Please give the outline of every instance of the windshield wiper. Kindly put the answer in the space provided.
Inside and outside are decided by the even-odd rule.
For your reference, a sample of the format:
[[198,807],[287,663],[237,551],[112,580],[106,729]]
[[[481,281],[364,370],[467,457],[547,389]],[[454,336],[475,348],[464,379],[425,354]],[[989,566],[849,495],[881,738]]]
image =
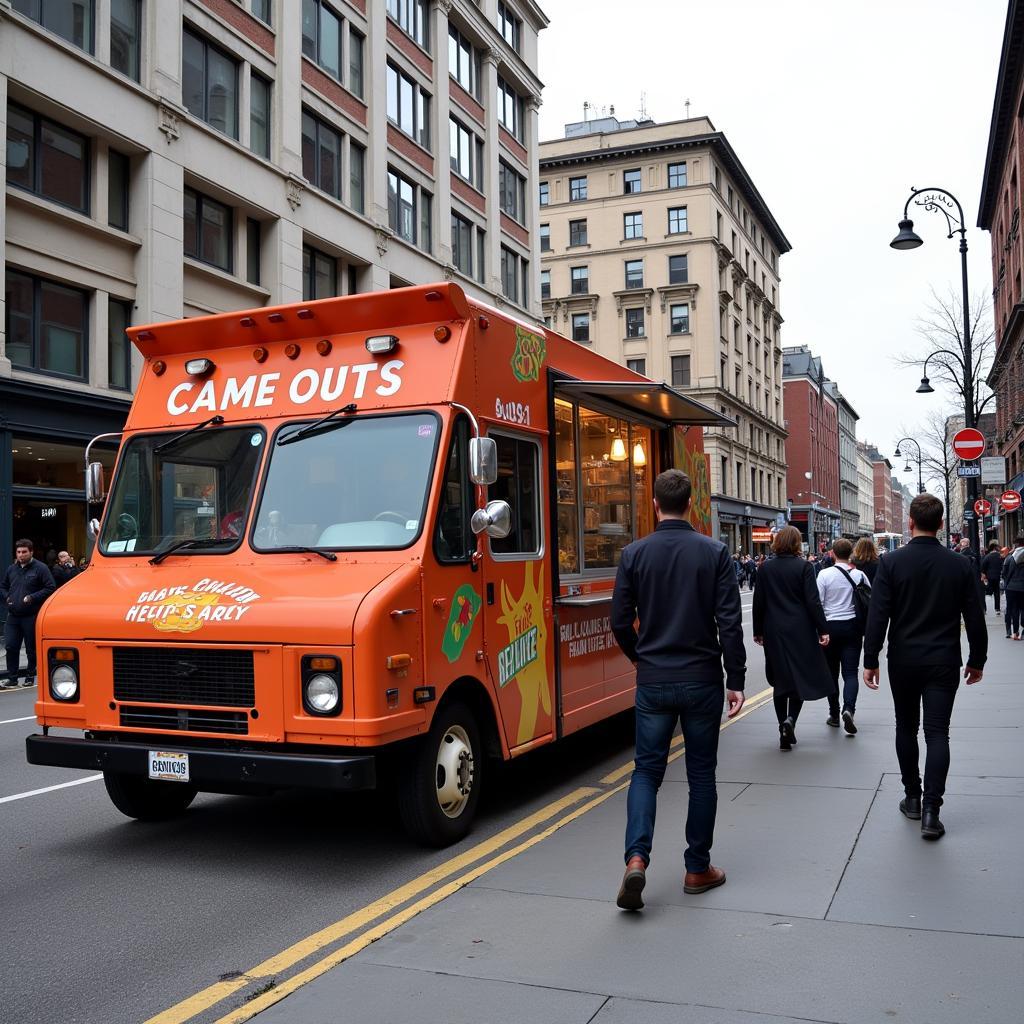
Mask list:
[[354,414],[357,410],[356,403],[351,403],[330,413],[313,423],[305,425],[290,433],[279,438],[277,442],[277,446],[293,443],[310,436],[345,426],[353,420],[349,419],[338,420],[334,417]]
[[334,552],[311,546],[286,546],[266,549],[266,553],[313,553],[318,555],[328,561],[337,561],[337,556]]
[[206,538],[192,538],[179,541],[160,551],[149,560],[150,564],[160,564],[168,555],[185,548],[200,548],[231,545],[232,541],[228,539]]
[[224,417],[218,414],[194,426],[157,446],[153,450],[153,454],[155,455],[175,446],[188,437],[196,432],[201,430],[207,426],[212,425],[218,426],[224,423]]

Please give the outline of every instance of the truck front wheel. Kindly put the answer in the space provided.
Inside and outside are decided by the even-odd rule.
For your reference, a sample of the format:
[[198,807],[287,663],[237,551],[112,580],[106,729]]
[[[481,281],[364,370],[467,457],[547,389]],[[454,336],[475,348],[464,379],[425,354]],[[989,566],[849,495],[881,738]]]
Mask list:
[[417,842],[434,847],[444,847],[460,840],[469,832],[479,800],[483,768],[483,755],[479,726],[472,712],[462,703],[452,703],[440,711],[435,717],[428,735],[414,744],[400,768],[399,793],[399,811],[404,827]]
[[192,802],[197,794],[197,787],[172,781],[164,782],[133,775],[122,774],[106,771],[104,777],[106,790],[114,806],[125,815],[143,821],[157,821],[169,819],[182,814]]

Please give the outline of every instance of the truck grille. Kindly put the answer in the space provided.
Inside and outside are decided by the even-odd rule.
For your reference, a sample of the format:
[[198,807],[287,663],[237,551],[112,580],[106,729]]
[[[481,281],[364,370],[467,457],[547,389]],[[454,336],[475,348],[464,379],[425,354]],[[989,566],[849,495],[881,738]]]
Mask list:
[[243,712],[235,712],[168,707],[121,706],[120,711],[120,724],[125,727],[182,731],[192,731],[237,734],[248,734],[248,715]]
[[253,652],[245,650],[197,648],[115,647],[113,660],[114,698],[119,701],[252,708],[255,702]]

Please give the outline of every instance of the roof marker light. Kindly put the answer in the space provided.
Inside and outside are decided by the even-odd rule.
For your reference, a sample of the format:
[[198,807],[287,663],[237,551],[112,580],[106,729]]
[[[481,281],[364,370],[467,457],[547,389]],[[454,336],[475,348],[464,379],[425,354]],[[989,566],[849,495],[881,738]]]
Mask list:
[[193,376],[205,376],[212,372],[216,365],[212,361],[206,357],[187,360],[185,364],[186,373]]
[[452,333],[450,328],[445,325],[440,325],[435,328],[433,333],[436,340],[442,343],[447,342],[451,337]]
[[377,355],[386,354],[393,352],[399,343],[399,339],[393,335],[383,335],[379,336],[373,336],[366,338],[365,343],[366,350],[371,354]]
[[261,346],[254,349],[252,354],[255,361],[262,363],[268,358],[268,350],[264,347]]
[[155,376],[160,376],[166,371],[166,363],[162,360],[157,360],[152,363],[151,369]]
[[239,322],[241,326],[248,328],[252,328],[256,326],[256,321],[251,316],[247,316],[241,318]]
[[304,320],[308,319],[312,319],[314,315],[312,311],[308,308],[304,308],[297,311],[297,317]]
[[443,296],[440,291],[434,290],[426,292],[424,297],[426,301],[431,302],[442,301]]
[[316,347],[317,352],[322,356],[328,356],[332,350],[333,346],[332,342],[328,339],[323,339],[317,342]]
[[268,315],[268,321],[274,323],[279,323],[284,322],[285,318],[283,314],[279,312],[273,312]]
[[286,357],[292,360],[296,359],[299,355],[301,350],[299,345],[296,343],[288,343],[283,350]]
[[489,319],[483,315],[478,318],[478,325],[481,330],[487,330],[490,325]]
[[151,341],[155,339],[155,335],[152,331],[146,330],[142,330],[136,336],[137,341]]

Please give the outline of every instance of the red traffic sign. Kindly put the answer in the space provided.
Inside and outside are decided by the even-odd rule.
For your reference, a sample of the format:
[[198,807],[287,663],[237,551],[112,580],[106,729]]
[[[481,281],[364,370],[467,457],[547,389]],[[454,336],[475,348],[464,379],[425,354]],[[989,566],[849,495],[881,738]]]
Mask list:
[[992,508],[991,503],[986,499],[983,498],[976,500],[973,507],[976,515],[982,516],[986,516],[990,515]]
[[1021,494],[1015,490],[1007,490],[1000,496],[999,503],[1003,510],[1007,512],[1013,512],[1020,508],[1021,504]]
[[985,449],[985,442],[983,434],[975,428],[966,428],[958,431],[954,436],[952,444],[955,453],[962,461],[972,461],[981,457]]

